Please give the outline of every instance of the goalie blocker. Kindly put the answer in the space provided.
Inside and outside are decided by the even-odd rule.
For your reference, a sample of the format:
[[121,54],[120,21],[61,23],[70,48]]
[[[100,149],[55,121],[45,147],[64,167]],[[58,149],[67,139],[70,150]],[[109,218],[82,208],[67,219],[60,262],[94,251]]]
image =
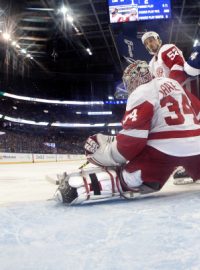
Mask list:
[[96,167],[96,168],[85,169],[78,172],[68,174],[64,173],[54,197],[56,201],[64,203],[71,205],[82,204],[106,200],[110,200],[121,197],[127,199],[132,199],[142,194],[145,194],[157,191],[158,190],[146,185],[142,185],[138,188],[132,188],[128,187],[123,178],[121,169],[115,167],[109,168]]

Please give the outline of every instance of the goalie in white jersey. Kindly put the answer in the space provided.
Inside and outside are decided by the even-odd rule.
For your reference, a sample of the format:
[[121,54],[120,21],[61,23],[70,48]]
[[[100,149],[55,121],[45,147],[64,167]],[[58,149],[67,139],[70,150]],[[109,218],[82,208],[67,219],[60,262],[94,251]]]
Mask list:
[[127,198],[160,190],[166,182],[171,174],[177,166],[184,166],[189,174],[196,180],[200,178],[200,172],[199,168],[200,160],[200,124],[198,116],[198,100],[194,99],[190,93],[189,97],[178,82],[172,79],[166,78],[157,78],[153,79],[149,71],[147,62],[142,61],[137,61],[127,67],[124,72],[123,79],[124,83],[129,94],[125,114],[122,121],[122,130],[114,137],[101,134],[90,136],[87,140],[85,146],[87,160],[99,167],[69,175],[66,175],[60,185],[56,194],[56,198],[66,203],[75,204],[121,196]]

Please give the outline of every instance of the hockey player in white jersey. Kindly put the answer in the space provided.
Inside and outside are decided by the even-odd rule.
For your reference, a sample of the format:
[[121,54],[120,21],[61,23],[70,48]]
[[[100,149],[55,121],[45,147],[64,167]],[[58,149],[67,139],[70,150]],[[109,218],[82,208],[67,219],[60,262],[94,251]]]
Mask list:
[[[166,44],[162,45],[162,41],[157,33],[153,31],[145,32],[142,38],[142,42],[151,55],[153,56],[149,64],[150,70],[154,77],[165,77],[174,79],[178,81],[182,85],[186,86],[188,76],[186,74],[184,70],[184,64],[186,67],[186,63],[182,51],[173,44]],[[192,178],[188,176],[188,175],[182,167],[175,172],[174,177],[174,184],[190,183],[193,182]]]
[[57,200],[70,204],[77,204],[84,203],[117,197],[122,197],[129,198],[160,190],[166,182],[176,166],[184,166],[194,180],[200,178],[200,172],[199,168],[200,160],[200,125],[195,105],[178,82],[172,79],[166,78],[158,78],[152,79],[147,63],[143,61],[137,61],[127,67],[124,72],[123,79],[124,83],[129,94],[125,113],[122,122],[122,130],[114,137],[101,134],[90,136],[85,143],[86,156],[88,161],[98,166],[92,169],[83,170],[76,173],[67,175],[63,178],[56,194]]
[[[199,75],[200,75],[200,46],[195,46],[197,47],[194,47],[192,52],[190,56],[186,62],[184,64],[184,70],[190,77],[191,75],[190,80],[192,77],[192,79],[194,78],[193,82],[197,81],[196,82],[198,86],[197,88],[199,93],[199,77],[195,77]],[[178,168],[178,169],[174,175],[174,184],[180,185],[185,184],[192,183],[193,181],[193,180],[187,173],[184,168]]]
[[150,31],[143,34],[142,38],[142,42],[148,51],[153,56],[149,64],[150,70],[154,77],[164,77],[171,78],[176,80],[181,84],[183,84],[187,77],[184,71],[184,67],[185,59],[184,59],[182,51],[173,44],[166,44],[162,45],[162,41],[160,37],[157,33],[153,31]]

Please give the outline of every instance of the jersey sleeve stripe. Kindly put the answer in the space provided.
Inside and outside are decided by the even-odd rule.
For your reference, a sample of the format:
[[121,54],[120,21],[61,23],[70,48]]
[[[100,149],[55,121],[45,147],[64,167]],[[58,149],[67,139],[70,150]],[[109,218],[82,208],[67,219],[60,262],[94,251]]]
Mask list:
[[184,70],[183,66],[181,66],[176,64],[172,66],[171,70],[176,70],[183,71]]
[[150,131],[146,130],[135,130],[137,129],[127,130],[124,129],[119,132],[119,133],[127,136],[141,138],[147,138],[148,136],[148,132]]
[[200,129],[195,129],[197,130],[182,130],[166,131],[153,133],[149,134],[148,140],[165,139],[167,139],[172,138],[170,139],[176,138],[180,138],[193,137],[200,136]]

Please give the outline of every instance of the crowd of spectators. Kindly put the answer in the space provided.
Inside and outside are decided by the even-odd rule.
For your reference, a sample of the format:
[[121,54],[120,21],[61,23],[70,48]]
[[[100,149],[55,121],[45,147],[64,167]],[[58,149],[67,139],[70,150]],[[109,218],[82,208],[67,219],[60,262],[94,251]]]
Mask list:
[[[63,100],[73,100],[90,101],[105,100],[113,88],[112,85],[113,81],[110,79],[91,81],[92,80],[82,81],[78,80],[70,81],[66,83],[58,78],[54,78],[51,82],[47,78],[34,81],[27,78],[14,78],[1,78],[0,83],[0,126],[6,134],[0,135],[0,152],[25,153],[38,153],[79,154],[84,154],[83,146],[86,139],[90,134],[92,127],[88,130],[84,130],[81,135],[76,135],[76,128],[70,133],[68,132],[70,128],[66,128],[62,133],[59,126],[57,132],[50,133],[49,130],[56,130],[56,127],[51,126],[52,123],[64,123],[93,124],[106,123],[104,128],[109,127],[109,123],[119,123],[124,110],[125,104],[112,104],[79,106],[71,105],[58,104],[40,103],[33,100],[26,101],[4,96],[3,91],[13,94],[38,98],[56,99]],[[34,125],[30,125],[22,123],[21,119],[38,122],[46,122],[49,124],[45,126],[36,125],[34,130]],[[88,111],[97,112],[112,111],[112,114],[106,115],[88,115]],[[108,129],[107,135],[112,132]],[[9,116],[16,119],[8,119]],[[104,131],[97,130],[95,133]],[[43,130],[39,133],[37,130]]]
[[46,136],[48,135],[35,134],[33,135],[20,132],[20,133],[13,132],[9,131],[6,131],[5,134],[0,135],[0,152],[24,153],[35,153],[58,154],[83,154],[84,152],[83,147],[86,137],[75,135],[68,135],[63,134],[61,135],[57,134]]

